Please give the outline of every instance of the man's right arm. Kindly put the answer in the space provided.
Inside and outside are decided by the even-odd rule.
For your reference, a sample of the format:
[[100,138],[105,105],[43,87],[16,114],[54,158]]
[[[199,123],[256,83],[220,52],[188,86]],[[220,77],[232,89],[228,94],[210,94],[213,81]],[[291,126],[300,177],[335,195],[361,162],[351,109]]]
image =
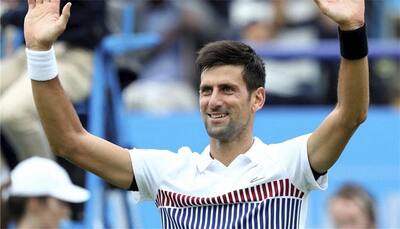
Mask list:
[[57,77],[55,79],[41,82],[32,80],[32,87],[35,103],[48,139],[53,150],[57,155],[67,159],[77,165],[98,175],[114,185],[123,188],[128,188],[131,184],[133,176],[132,166],[129,154],[127,150],[88,133],[82,126],[76,113],[71,103],[65,94]]
[[[73,106],[64,92],[62,87],[57,77],[53,79],[45,81],[40,81],[32,80],[32,87],[35,103],[44,129],[50,144],[54,152],[79,166],[96,174],[102,177],[109,182],[121,188],[129,188],[132,182],[133,174],[131,160],[127,150],[113,144],[88,133],[82,126],[76,113]],[[41,0],[28,0],[29,10],[25,19],[24,32],[27,49],[38,51],[42,51],[49,50],[54,42],[60,34],[64,31],[69,18],[71,4],[66,4],[60,17],[59,12],[60,0],[45,1]]]

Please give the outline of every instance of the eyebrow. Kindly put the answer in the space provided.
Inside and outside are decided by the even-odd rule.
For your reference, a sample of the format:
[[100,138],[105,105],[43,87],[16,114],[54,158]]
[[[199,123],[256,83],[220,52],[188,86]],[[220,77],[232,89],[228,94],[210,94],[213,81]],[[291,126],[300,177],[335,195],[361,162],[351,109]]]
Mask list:
[[[220,83],[222,84],[218,84],[217,87],[220,88],[226,87],[239,88],[238,85],[231,83]],[[208,84],[202,84],[204,85],[200,85],[199,87],[200,91],[202,89],[206,89],[213,88],[213,86]]]
[[238,85],[230,83],[225,83],[218,85],[218,88],[222,88],[229,87],[234,89],[238,89],[240,87]]
[[200,85],[199,89],[200,91],[206,89],[210,89],[213,87],[210,85],[206,84],[204,85]]

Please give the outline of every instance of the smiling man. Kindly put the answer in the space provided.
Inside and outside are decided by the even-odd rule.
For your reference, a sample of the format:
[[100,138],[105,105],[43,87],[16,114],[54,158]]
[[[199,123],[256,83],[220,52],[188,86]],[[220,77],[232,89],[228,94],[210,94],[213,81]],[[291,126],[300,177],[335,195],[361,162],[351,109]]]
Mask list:
[[65,29],[70,15],[71,4],[67,4],[59,15],[59,0],[28,0],[29,10],[25,20],[25,36],[27,48],[28,69],[36,105],[49,141],[57,154],[102,177],[114,185],[139,192],[142,200],[153,199],[160,210],[163,228],[240,228],[303,228],[305,224],[308,197],[311,190],[327,188],[327,171],[339,157],[345,146],[357,128],[366,118],[369,103],[367,45],[364,22],[364,0],[341,1],[315,0],[321,11],[338,24],[342,58],[339,72],[338,89],[338,104],[314,132],[277,144],[266,144],[253,135],[254,117],[265,101],[265,70],[263,62],[249,46],[237,41],[221,41],[208,44],[199,51],[197,63],[201,71],[200,96],[200,107],[210,143],[201,154],[194,153],[188,148],[183,148],[177,153],[153,149],[139,149],[127,150],[92,135],[83,128],[71,104],[65,95],[59,81],[52,44]]

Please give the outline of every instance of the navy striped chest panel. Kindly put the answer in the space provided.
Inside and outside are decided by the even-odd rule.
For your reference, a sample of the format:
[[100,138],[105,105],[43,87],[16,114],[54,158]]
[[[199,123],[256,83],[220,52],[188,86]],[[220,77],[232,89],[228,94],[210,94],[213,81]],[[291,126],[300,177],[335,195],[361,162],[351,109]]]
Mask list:
[[192,228],[196,229],[201,228],[222,228],[220,229],[230,228],[299,228],[300,214],[304,193],[298,189],[286,179],[282,179],[266,183],[260,184],[247,188],[236,190],[219,196],[211,197],[196,197],[163,190],[159,190],[156,199],[156,204],[161,212],[161,219],[163,228]]

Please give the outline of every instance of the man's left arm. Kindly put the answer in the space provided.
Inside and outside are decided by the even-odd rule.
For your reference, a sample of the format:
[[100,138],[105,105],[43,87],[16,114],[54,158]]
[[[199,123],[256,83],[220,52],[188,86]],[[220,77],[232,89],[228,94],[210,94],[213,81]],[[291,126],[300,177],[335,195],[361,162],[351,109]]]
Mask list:
[[335,108],[309,138],[307,146],[309,161],[312,168],[319,173],[324,173],[336,162],[351,137],[360,124],[366,119],[369,102],[369,84],[368,63],[366,45],[366,37],[363,32],[364,22],[364,0],[315,0],[321,11],[339,25],[341,39],[341,53],[342,55],[339,72],[338,87],[338,101]]

